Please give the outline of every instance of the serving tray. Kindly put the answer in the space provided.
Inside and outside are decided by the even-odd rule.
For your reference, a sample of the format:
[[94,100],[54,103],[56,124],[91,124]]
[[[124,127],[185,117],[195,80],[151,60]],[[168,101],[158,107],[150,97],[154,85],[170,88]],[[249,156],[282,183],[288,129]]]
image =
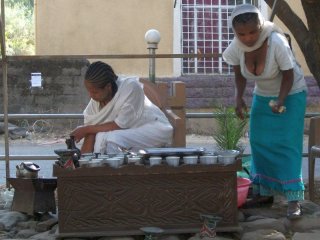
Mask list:
[[170,156],[179,156],[181,157],[191,155],[195,155],[199,156],[204,154],[206,150],[206,149],[201,147],[199,148],[147,148],[139,150],[139,154],[145,159],[147,159],[152,156],[159,156],[163,157]]

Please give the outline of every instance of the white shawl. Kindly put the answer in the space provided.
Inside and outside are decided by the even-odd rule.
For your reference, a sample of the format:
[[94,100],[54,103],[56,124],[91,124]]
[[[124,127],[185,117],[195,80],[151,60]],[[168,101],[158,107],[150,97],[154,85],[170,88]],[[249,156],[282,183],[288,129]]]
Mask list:
[[[271,33],[275,31],[280,33],[283,34],[283,31],[277,26],[273,23],[265,20],[258,8],[257,9],[254,5],[248,4],[244,4],[236,7],[233,11],[230,17],[230,21],[229,23],[233,30],[235,34],[234,38],[229,46],[226,50],[224,54],[228,54],[229,49],[238,48],[245,52],[250,52],[255,50],[261,47],[264,42],[271,34]],[[237,16],[246,13],[257,13],[258,15],[261,26],[261,30],[259,38],[255,45],[251,47],[249,47],[243,44],[237,37],[234,29],[232,23],[233,19]]]
[[142,86],[139,81],[137,77],[119,77],[117,80],[118,90],[117,92],[110,102],[101,109],[100,108],[100,103],[92,99],[91,99],[89,103],[84,111],[84,125],[91,125],[98,124],[115,121],[118,126],[122,128],[129,128],[135,126],[143,112],[144,108],[144,94]]

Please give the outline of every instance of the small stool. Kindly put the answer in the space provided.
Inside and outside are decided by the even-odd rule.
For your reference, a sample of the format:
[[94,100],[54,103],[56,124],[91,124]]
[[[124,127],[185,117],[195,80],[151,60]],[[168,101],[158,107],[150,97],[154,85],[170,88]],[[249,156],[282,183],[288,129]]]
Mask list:
[[312,146],[309,155],[310,153],[309,160],[309,194],[309,198],[312,202],[314,199],[315,192],[314,185],[314,180],[315,162],[316,158],[320,158],[320,146]]
[[56,213],[56,209],[55,198],[54,192],[57,186],[57,179],[55,178],[8,178],[9,182],[15,190],[13,199],[12,204],[11,210],[16,211],[27,213],[29,215],[34,215],[34,213],[45,212],[49,212]]

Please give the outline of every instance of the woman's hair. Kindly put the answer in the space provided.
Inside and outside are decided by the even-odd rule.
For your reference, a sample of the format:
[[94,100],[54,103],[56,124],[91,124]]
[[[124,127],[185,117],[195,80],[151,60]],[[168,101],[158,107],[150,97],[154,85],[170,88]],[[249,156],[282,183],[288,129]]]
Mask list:
[[85,80],[91,83],[97,87],[102,89],[103,88],[109,83],[111,83],[112,87],[113,96],[114,96],[118,89],[118,87],[116,83],[118,77],[114,72],[111,66],[103,62],[99,61],[90,64],[85,74]]
[[237,23],[244,24],[248,23],[249,22],[253,22],[257,24],[257,25],[261,25],[258,14],[253,12],[249,12],[247,13],[243,13],[238,15],[233,18],[232,23],[233,28]]

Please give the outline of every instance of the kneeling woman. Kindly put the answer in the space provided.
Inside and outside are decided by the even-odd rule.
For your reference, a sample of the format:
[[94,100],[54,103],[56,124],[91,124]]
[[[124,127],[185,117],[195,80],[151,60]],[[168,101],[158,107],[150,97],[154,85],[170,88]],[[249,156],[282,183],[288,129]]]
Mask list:
[[99,61],[93,63],[89,66],[85,75],[84,84],[91,98],[89,103],[84,111],[84,126],[79,126],[69,134],[74,137],[77,142],[84,139],[81,149],[81,153],[115,153],[119,152],[119,147],[135,150],[148,147],[162,147],[171,143],[173,129],[164,113],[145,96],[142,85],[137,77],[118,77],[113,70],[108,64]]

